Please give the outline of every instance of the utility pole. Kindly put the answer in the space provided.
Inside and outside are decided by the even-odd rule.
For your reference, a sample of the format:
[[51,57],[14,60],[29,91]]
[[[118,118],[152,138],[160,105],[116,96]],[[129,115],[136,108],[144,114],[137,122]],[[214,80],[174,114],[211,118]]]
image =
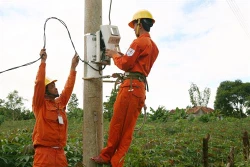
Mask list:
[[[84,112],[83,121],[83,165],[87,167],[96,167],[96,164],[90,160],[91,157],[96,156],[100,153],[100,151],[103,147],[103,116],[102,112],[103,108],[103,85],[102,80],[97,77],[94,77],[90,79],[84,79],[83,83],[84,87],[83,96],[83,108]],[[102,0],[85,0],[85,10],[84,15],[85,13],[84,22],[84,34],[95,34],[99,30],[102,23]],[[84,67],[84,77],[88,77],[89,74],[101,77],[102,73],[94,70],[89,66],[85,62]],[[87,45],[86,47],[87,40],[85,35],[84,40],[84,60],[87,60]],[[93,66],[98,69],[98,65],[91,65]]]

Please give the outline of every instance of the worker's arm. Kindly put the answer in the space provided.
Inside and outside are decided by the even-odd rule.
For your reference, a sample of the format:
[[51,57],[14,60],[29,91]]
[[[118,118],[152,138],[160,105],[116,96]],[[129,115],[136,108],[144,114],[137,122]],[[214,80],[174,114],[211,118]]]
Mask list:
[[38,112],[39,111],[38,108],[42,105],[44,101],[45,89],[45,72],[46,64],[47,54],[45,49],[43,49],[40,51],[41,63],[38,70],[35,83],[33,99],[32,103],[32,107],[34,112]]
[[107,49],[105,53],[106,53],[107,56],[113,58],[115,65],[120,69],[124,71],[128,71],[133,68],[141,52],[141,50],[139,46],[135,40],[130,46],[130,47],[126,53],[127,54],[123,54],[116,52],[117,51]]
[[79,57],[76,53],[72,59],[71,67],[70,69],[70,73],[67,80],[63,90],[61,94],[60,95],[59,99],[62,105],[65,106],[66,106],[69,100],[73,90],[75,82],[76,76],[76,68],[79,62]]

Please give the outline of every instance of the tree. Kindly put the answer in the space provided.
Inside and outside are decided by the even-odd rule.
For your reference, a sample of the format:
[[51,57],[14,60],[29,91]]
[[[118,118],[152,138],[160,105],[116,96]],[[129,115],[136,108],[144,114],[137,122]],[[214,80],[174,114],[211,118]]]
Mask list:
[[70,112],[73,112],[74,110],[74,109],[78,108],[79,102],[78,104],[78,99],[75,93],[72,93],[71,97],[70,98],[69,102],[67,106],[67,110]]
[[21,113],[22,108],[24,104],[23,101],[25,100],[27,100],[22,97],[18,95],[18,91],[16,90],[14,90],[14,91],[8,94],[7,99],[7,100],[4,105],[6,106],[4,107],[12,111],[12,117],[13,121],[16,119],[17,115]]
[[0,115],[0,126],[4,121],[4,116],[2,115]]
[[233,81],[225,81],[220,83],[220,85],[217,90],[216,97],[214,104],[215,109],[219,109],[223,115],[227,116],[231,116],[241,118],[246,116],[246,113],[249,113],[250,95],[250,83],[244,83],[243,84],[241,80],[237,80]]
[[196,84],[192,83],[189,90],[190,100],[192,104],[194,107],[197,106],[202,106],[206,107],[209,101],[210,95],[210,90],[209,88],[205,88],[203,92],[200,92],[200,91]]
[[78,104],[78,99],[76,95],[76,94],[73,93],[70,98],[69,102],[67,106],[68,108],[67,110],[69,111],[68,116],[70,118],[78,118],[82,119],[83,117],[83,109],[79,108],[78,109],[79,102]]
[[33,119],[35,118],[33,112],[28,109],[23,109],[20,115],[20,117],[22,120],[26,120]]
[[3,107],[5,102],[3,99],[0,99],[0,107]]
[[249,117],[250,113],[250,97],[249,95],[246,99],[245,108],[246,106],[246,113]]
[[5,110],[4,105],[4,100],[2,99],[0,99],[0,126],[4,121],[4,108]]

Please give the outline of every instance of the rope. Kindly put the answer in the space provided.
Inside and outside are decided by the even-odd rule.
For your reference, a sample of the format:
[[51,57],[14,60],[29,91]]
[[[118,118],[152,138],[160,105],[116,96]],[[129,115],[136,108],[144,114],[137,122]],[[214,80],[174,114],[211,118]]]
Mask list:
[[140,131],[144,125],[146,121],[147,113],[146,114],[147,107],[145,103],[143,108],[144,110],[144,117],[142,125],[138,128],[135,129],[135,131]]
[[[78,54],[76,50],[73,42],[69,31],[67,25],[61,20],[55,17],[49,17],[51,18],[47,18],[44,24],[44,44],[43,48],[47,47],[46,46],[46,35],[45,31],[46,29],[46,25],[48,21],[48,20],[52,19],[56,19],[57,20],[61,23],[63,24],[67,31],[72,45],[75,52],[75,54],[79,55]],[[36,60],[22,65],[7,69],[8,70],[0,71],[0,74],[8,71],[16,69],[22,67],[30,65],[36,62],[42,58],[40,56],[39,59]],[[97,69],[90,65],[87,61],[83,60],[79,57],[80,60],[84,63],[85,63],[93,69],[93,70],[101,72],[99,71],[102,71],[106,66],[106,65],[103,67],[99,67],[101,68]]]

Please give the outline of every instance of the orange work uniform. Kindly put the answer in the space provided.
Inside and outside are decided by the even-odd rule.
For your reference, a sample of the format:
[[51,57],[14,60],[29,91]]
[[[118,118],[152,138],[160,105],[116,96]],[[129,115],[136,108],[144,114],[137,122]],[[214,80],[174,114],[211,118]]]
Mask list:
[[[130,146],[132,139],[133,133],[136,123],[138,117],[145,102],[146,96],[145,87],[145,83],[137,79],[133,79],[131,83],[130,79],[126,79],[120,86],[118,94],[116,100],[114,104],[114,111],[112,119],[110,123],[109,136],[107,146],[102,150],[100,154],[101,158],[107,162],[110,161],[113,167],[122,167],[124,162],[124,157]],[[151,40],[149,32],[141,35],[136,39],[132,43],[126,54],[122,56],[114,55],[113,58],[115,65],[122,70],[126,72],[138,72],[144,75],[144,76],[148,76],[153,65],[158,55],[159,51],[155,43]],[[133,91],[130,90],[132,85]]]
[[67,167],[68,165],[66,157],[63,148],[65,147],[67,138],[67,129],[68,123],[65,109],[73,90],[76,76],[76,71],[70,71],[68,79],[62,92],[59,97],[54,100],[49,100],[45,98],[45,70],[46,64],[41,62],[36,79],[33,99],[32,106],[36,121],[34,129],[32,138],[35,151],[33,167]]

